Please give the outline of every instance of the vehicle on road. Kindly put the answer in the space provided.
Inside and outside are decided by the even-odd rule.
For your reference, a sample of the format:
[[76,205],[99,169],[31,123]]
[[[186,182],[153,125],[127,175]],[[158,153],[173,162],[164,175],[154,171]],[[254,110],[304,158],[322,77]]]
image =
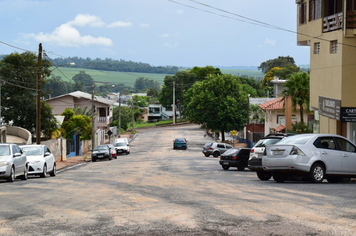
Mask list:
[[219,162],[223,169],[227,170],[231,167],[237,167],[238,171],[243,171],[247,166],[251,148],[231,148],[224,153],[220,156],[220,160]]
[[264,153],[266,144],[267,145],[272,145],[276,143],[277,143],[285,137],[283,136],[273,136],[269,135],[267,136],[262,138],[252,147],[249,158],[248,163],[248,168],[253,171],[256,171],[257,177],[261,180],[265,181],[270,179],[272,176],[272,172],[268,172],[263,170],[262,163],[262,157]]
[[9,144],[4,143],[0,144],[0,177],[1,179],[5,179],[9,182],[14,182],[15,178],[19,178],[22,180],[27,180],[28,174],[28,163],[26,155],[20,148],[18,145],[14,144]]
[[298,135],[292,136],[283,139],[275,145],[270,146],[266,146],[265,153],[262,159],[262,164],[265,171],[272,171],[272,176],[276,182],[283,182],[292,176],[308,177],[308,179],[315,183],[320,183],[326,178],[328,182],[335,183],[356,177],[356,146],[349,140],[339,135],[329,134],[302,134]]
[[20,147],[26,155],[29,163],[28,172],[29,175],[38,175],[42,178],[46,177],[48,173],[52,176],[56,176],[56,161],[54,156],[46,145],[21,145]]
[[188,141],[184,138],[177,138],[173,140],[173,149],[182,149],[186,150],[187,149],[187,145]]
[[115,148],[113,144],[106,144],[109,146],[111,154],[111,157],[117,159],[117,153]]
[[115,142],[114,145],[117,155],[125,153],[126,155],[130,154],[130,145],[124,141],[118,141],[120,142]]
[[112,158],[109,146],[105,144],[106,145],[101,145],[95,146],[92,152],[92,162],[96,162],[99,159],[105,159],[112,160]]
[[203,146],[202,153],[207,157],[209,157],[211,155],[216,158],[218,157],[229,149],[233,148],[232,147],[231,145],[223,143],[209,142]]
[[126,142],[126,144],[130,144],[129,143],[127,138],[118,138],[114,140],[114,143],[119,142]]

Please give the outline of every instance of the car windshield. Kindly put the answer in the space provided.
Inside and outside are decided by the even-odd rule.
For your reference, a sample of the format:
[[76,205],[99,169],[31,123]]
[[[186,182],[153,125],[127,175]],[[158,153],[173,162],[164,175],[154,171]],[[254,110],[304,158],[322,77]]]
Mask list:
[[290,136],[285,138],[279,142],[277,143],[280,144],[304,144],[314,135],[312,134],[300,134],[302,135],[298,135]]
[[115,147],[111,144],[107,146],[112,149],[113,148]]
[[236,148],[232,148],[228,150],[223,154],[224,156],[228,155],[232,155],[236,154],[241,150]]
[[3,145],[1,146],[0,147],[0,156],[6,156],[10,155],[10,146],[8,145]]
[[34,156],[41,155],[42,153],[42,148],[40,147],[23,147],[22,149],[26,154],[28,156]]
[[115,147],[126,146],[126,144],[122,142],[117,142],[119,143],[115,143]]
[[94,148],[94,151],[107,151],[108,147],[104,146],[98,146]]
[[262,139],[258,141],[255,145],[255,147],[265,147],[267,145],[272,145],[280,141],[282,139],[275,138],[273,139]]

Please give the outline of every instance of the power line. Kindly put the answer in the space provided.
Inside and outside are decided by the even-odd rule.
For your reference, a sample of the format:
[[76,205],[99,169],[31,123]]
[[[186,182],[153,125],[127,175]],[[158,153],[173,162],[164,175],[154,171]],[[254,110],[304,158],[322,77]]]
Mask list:
[[[319,36],[313,36],[306,34],[287,29],[277,26],[272,25],[265,22],[260,21],[237,14],[232,12],[215,7],[195,0],[188,0],[193,2],[209,8],[223,12],[229,14],[248,20],[248,21],[236,19],[236,18],[229,17],[225,15],[218,14],[214,12],[209,11],[178,2],[173,0],[168,0],[168,1],[181,5],[197,10],[220,16],[226,18],[232,19],[247,23],[264,27],[268,28],[272,28],[278,30],[285,31],[291,33],[308,37],[315,39],[317,39],[328,42],[329,42],[333,41],[331,40],[324,39]],[[356,46],[339,42],[337,43],[340,45],[347,46],[349,47],[356,48]]]
[[21,48],[10,44],[6,43],[2,41],[0,41],[0,43],[10,47],[12,47],[23,51],[30,52],[37,54],[37,52],[35,51],[33,51]]

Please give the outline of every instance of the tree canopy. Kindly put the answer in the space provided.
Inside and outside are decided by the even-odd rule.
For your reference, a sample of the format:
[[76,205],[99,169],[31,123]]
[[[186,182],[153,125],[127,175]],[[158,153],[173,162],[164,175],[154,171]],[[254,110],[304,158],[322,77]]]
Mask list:
[[264,62],[262,62],[258,68],[260,70],[264,73],[266,73],[275,67],[283,68],[284,67],[296,65],[293,57],[288,56],[284,57],[285,56],[280,56],[277,58],[268,60]]
[[92,134],[91,135],[92,129],[92,121],[90,117],[85,115],[76,115],[74,111],[70,108],[66,108],[64,112],[62,114],[65,118],[63,123],[61,127],[63,135],[66,139],[71,140],[73,139],[73,135],[79,133],[80,135],[80,140],[91,140]]
[[195,123],[204,124],[209,129],[220,130],[222,134],[222,140],[224,141],[225,137],[224,136],[225,131],[236,129],[242,129],[244,123],[246,123],[247,117],[247,100],[248,96],[238,77],[226,74],[221,75],[209,75],[205,80],[196,82],[186,93],[184,97],[185,100],[184,113],[188,120]]
[[[0,61],[0,78],[2,83],[1,88],[1,115],[5,123],[24,128],[28,130],[33,134],[35,133],[36,121],[36,101],[37,89],[36,85],[37,81],[38,60],[36,55],[30,52],[26,52],[21,54],[17,53],[13,53],[6,56]],[[41,102],[41,129],[47,136],[51,130],[55,129],[56,121],[51,111],[51,107],[45,105],[44,102]],[[42,88],[44,80],[50,75],[50,69],[51,63],[47,60],[42,60],[41,72],[42,78],[40,81]]]

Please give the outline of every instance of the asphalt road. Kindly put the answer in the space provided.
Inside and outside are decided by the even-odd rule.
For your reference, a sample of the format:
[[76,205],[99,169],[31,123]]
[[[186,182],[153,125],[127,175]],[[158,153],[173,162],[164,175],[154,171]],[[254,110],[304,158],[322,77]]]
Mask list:
[[[202,146],[212,139],[203,136],[205,132],[196,125],[181,126],[142,130],[131,144],[131,154],[119,156],[117,160],[90,162],[62,171],[55,177],[42,178],[32,177],[25,181],[18,180],[14,183],[0,182],[0,235],[163,235],[264,235],[268,236],[287,235],[306,235],[310,236],[323,235],[356,235],[356,182],[332,184],[326,182],[319,184],[304,182],[287,182],[280,184],[272,180],[261,182],[253,171],[237,171],[236,167],[224,172],[216,158],[206,157],[201,153]],[[185,137],[188,141],[188,150],[172,150],[173,139],[177,137]]]

